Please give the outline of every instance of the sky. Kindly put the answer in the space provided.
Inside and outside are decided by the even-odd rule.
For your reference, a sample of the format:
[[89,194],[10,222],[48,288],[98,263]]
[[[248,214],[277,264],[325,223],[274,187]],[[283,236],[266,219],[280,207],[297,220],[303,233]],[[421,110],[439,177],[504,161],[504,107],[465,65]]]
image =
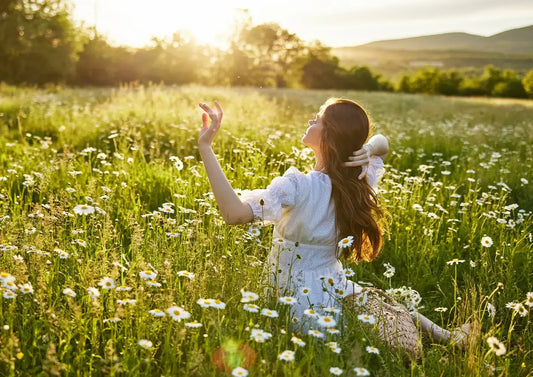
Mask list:
[[254,24],[274,22],[308,42],[318,40],[330,47],[353,46],[379,40],[394,39],[451,32],[464,32],[485,36],[489,36],[506,30],[533,25],[533,0],[325,0],[188,0],[72,0],[74,4],[74,20],[91,27],[95,25],[98,33],[104,35],[111,44],[140,47],[148,45],[152,37],[165,38],[180,30],[187,30],[201,43],[207,43],[223,48],[235,21],[244,8],[248,10]]

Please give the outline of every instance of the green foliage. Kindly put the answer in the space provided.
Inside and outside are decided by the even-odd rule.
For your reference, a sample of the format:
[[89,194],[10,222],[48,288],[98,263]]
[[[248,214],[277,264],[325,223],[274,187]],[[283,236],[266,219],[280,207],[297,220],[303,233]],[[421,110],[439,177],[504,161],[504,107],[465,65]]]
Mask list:
[[[116,89],[22,89],[0,85],[0,272],[12,274],[18,287],[30,282],[35,292],[24,294],[19,288],[13,300],[0,295],[0,375],[131,376],[161,375],[225,376],[212,359],[220,346],[228,352],[228,364],[243,362],[240,345],[256,356],[249,375],[274,376],[325,376],[334,365],[353,375],[353,367],[365,367],[374,376],[481,376],[490,375],[527,376],[532,360],[533,334],[526,294],[531,291],[533,186],[532,101],[453,98],[372,92],[230,88],[135,86]],[[334,354],[326,344],[291,326],[284,306],[264,296],[263,262],[271,244],[271,228],[264,226],[258,239],[248,232],[248,226],[224,226],[197,151],[197,135],[201,120],[197,102],[218,99],[224,107],[224,122],[213,149],[234,188],[262,189],[291,165],[306,171],[314,168],[314,158],[299,142],[308,122],[321,104],[331,95],[356,99],[371,114],[374,130],[388,136],[391,146],[378,196],[391,215],[382,253],[375,262],[346,265],[355,271],[354,281],[369,282],[383,289],[409,286],[422,294],[422,314],[448,329],[469,320],[479,325],[482,333],[464,352],[424,337],[424,359],[414,362],[388,351],[385,345],[378,343],[371,329],[348,313],[339,336],[328,335],[327,342],[335,340],[343,351]],[[240,289],[259,293],[258,306],[280,310],[279,319],[243,311]],[[192,317],[181,321],[153,317],[148,311],[181,305]],[[202,308],[196,303],[199,298],[217,298],[226,303],[226,309]],[[272,339],[260,344],[249,337],[254,326],[272,333]],[[486,341],[494,336],[506,346],[506,355],[496,356]],[[139,273],[153,268],[158,271],[156,281],[161,287],[149,286]],[[105,289],[97,285],[106,276],[132,290]],[[73,214],[75,205],[87,203],[101,210],[89,215]],[[295,362],[281,362],[277,356],[284,350],[295,350]],[[520,302],[526,309],[525,317],[506,305]],[[383,263],[391,263],[397,274],[385,278]],[[301,349],[290,341],[296,335],[308,343]],[[95,300],[88,295],[88,287],[97,287],[101,295]],[[380,355],[366,353],[366,345],[378,346]],[[145,350],[138,343],[142,339],[150,340],[153,346]],[[195,319],[203,325],[199,329],[184,326]],[[184,269],[197,275],[192,279],[177,274]],[[64,295],[64,288],[73,288],[76,298]],[[162,203],[172,203],[173,213],[165,212]],[[492,246],[482,245],[484,235],[492,238]],[[136,299],[135,305],[125,304],[124,299]],[[70,255],[63,260],[56,248]],[[495,305],[492,317],[488,304]]]
[[525,90],[530,97],[533,97],[533,69],[531,69],[525,76],[522,81],[523,86]]
[[51,82],[68,82],[75,76],[75,63],[80,46],[79,35],[72,22],[70,15],[69,3],[64,0],[3,0],[0,4],[0,63],[0,81],[15,84],[21,83],[40,84]]

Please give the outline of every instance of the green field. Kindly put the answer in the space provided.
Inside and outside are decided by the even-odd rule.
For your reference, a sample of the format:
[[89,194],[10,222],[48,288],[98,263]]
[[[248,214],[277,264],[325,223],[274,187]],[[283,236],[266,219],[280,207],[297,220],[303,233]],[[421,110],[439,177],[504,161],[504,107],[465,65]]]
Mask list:
[[[0,301],[0,376],[225,376],[217,349],[224,348],[227,368],[246,367],[250,376],[329,376],[332,366],[344,370],[343,375],[356,376],[355,367],[365,368],[374,376],[533,376],[533,329],[531,320],[533,263],[533,101],[441,97],[383,93],[189,87],[130,87],[110,89],[27,89],[2,86],[0,90],[0,275],[3,289]],[[350,312],[339,326],[340,334],[328,334],[323,341],[304,334],[293,334],[286,307],[264,296],[260,280],[262,263],[270,246],[270,227],[262,228],[259,237],[251,234],[247,226],[226,226],[219,214],[195,144],[201,124],[198,103],[218,100],[224,108],[224,122],[214,148],[234,188],[262,188],[292,165],[304,171],[312,168],[314,162],[299,140],[320,105],[331,95],[357,100],[369,111],[375,131],[387,135],[391,148],[378,196],[389,214],[389,229],[381,255],[371,263],[348,265],[355,273],[354,280],[371,283],[382,289],[410,287],[421,294],[420,312],[444,327],[453,328],[469,320],[481,330],[465,352],[424,337],[424,357],[416,362],[389,351]],[[243,310],[241,289],[260,294],[256,306],[279,311],[277,319]],[[250,337],[255,327],[273,335],[261,344]],[[505,354],[497,355],[486,340],[494,336],[505,348]],[[198,305],[200,299],[220,299],[219,308]],[[165,310],[177,305],[183,318],[173,318]],[[279,359],[284,350],[295,351],[293,362]],[[394,277],[384,277],[385,262],[395,267]],[[379,355],[364,351],[368,345],[379,348]],[[293,335],[303,339],[305,347],[292,342]],[[327,344],[336,341],[338,354]]]

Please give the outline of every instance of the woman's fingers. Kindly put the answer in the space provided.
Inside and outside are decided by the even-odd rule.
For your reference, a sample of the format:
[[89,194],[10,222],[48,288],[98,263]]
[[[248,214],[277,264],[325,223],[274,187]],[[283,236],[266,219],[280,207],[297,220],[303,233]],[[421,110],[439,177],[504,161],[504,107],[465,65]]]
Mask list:
[[202,113],[202,119],[203,125],[203,129],[208,129],[209,117],[207,113]]
[[365,177],[368,170],[368,165],[364,165],[363,167],[362,165],[362,171],[358,178],[360,180],[364,178]]
[[217,101],[215,101],[215,105],[217,109],[217,116],[219,121],[221,122],[223,116],[223,112],[221,107]]

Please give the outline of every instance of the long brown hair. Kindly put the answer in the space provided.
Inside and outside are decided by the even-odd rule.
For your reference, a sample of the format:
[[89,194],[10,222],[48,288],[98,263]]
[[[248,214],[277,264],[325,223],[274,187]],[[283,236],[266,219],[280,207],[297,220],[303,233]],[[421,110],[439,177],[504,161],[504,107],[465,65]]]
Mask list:
[[369,117],[363,108],[354,101],[343,99],[330,99],[321,108],[320,113],[322,125],[321,142],[320,148],[323,155],[326,172],[331,179],[332,187],[332,195],[335,205],[335,216],[338,241],[348,236],[353,236],[353,243],[351,247],[342,249],[341,256],[347,260],[357,262],[361,260],[370,261],[376,258],[381,248],[382,242],[382,232],[379,224],[383,214],[378,204],[378,200],[374,191],[365,179],[359,180],[358,177],[362,171],[362,167],[344,167],[343,164],[354,151],[360,149],[369,137],[370,127]]

